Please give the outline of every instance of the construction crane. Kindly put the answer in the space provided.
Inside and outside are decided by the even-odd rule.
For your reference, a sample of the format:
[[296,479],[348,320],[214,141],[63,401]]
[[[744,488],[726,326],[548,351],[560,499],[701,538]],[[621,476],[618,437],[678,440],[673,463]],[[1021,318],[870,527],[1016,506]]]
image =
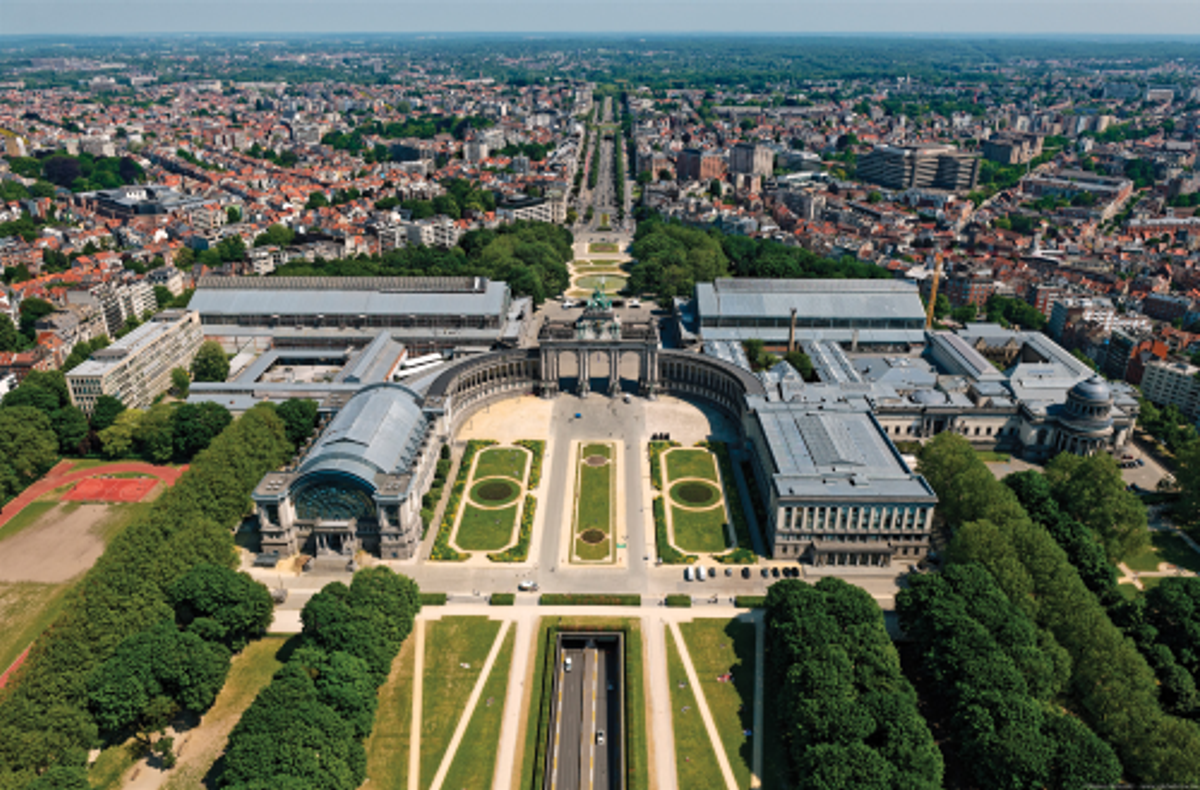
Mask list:
[[942,254],[939,250],[935,255],[933,277],[927,309],[925,326],[927,330],[932,329],[939,282],[942,266]]

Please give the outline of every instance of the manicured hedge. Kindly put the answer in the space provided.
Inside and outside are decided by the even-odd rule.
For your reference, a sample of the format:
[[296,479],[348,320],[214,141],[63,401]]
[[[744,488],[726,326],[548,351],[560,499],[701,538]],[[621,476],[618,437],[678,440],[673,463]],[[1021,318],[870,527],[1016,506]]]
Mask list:
[[302,640],[285,665],[249,707],[230,734],[217,787],[238,790],[265,788],[304,788],[308,790],[354,790],[366,780],[365,738],[371,734],[377,703],[377,690],[386,678],[394,658],[411,629],[420,606],[418,588],[413,581],[381,566],[357,572],[349,587],[338,581],[325,586],[302,610]]
[[439,606],[446,605],[447,601],[447,594],[443,592],[421,592],[419,595],[419,601],[422,606]]
[[764,542],[765,550],[769,556],[772,552],[772,548],[767,542],[769,518],[761,491],[757,483],[752,463],[747,460],[741,462],[741,469],[749,494],[750,506],[751,506],[760,530],[760,536]]
[[514,546],[502,552],[487,554],[489,560],[496,562],[524,562],[528,557],[532,533],[532,529],[537,503],[536,497],[531,494],[526,494],[521,516],[518,541]]
[[716,456],[720,471],[727,508],[733,523],[738,545],[737,549],[717,559],[726,564],[753,564],[758,560],[753,548],[753,541],[734,473],[732,460],[726,443],[719,441],[706,441],[698,444],[707,448]]
[[285,462],[293,452],[283,424],[270,404],[252,408],[218,435],[173,486],[138,520],[113,539],[102,556],[70,594],[61,617],[35,643],[24,665],[0,695],[0,787],[16,787],[61,760],[79,765],[86,750],[97,744],[97,728],[87,710],[89,677],[128,638],[174,615],[166,594],[171,585],[196,565],[206,563],[232,568],[237,564],[232,530],[251,509],[250,492],[265,473]]
[[494,593],[489,596],[489,604],[493,606],[511,606],[515,604],[515,593]]
[[659,496],[654,498],[652,505],[653,516],[655,524],[656,550],[659,558],[665,564],[693,564],[698,559],[696,555],[685,554],[677,550],[669,541],[665,512],[665,503],[663,497]]
[[517,440],[514,444],[525,448],[531,452],[532,458],[527,485],[527,490],[531,491],[537,488],[540,481],[541,473],[544,457],[546,442],[542,440]]
[[692,599],[690,595],[680,594],[671,594],[666,596],[665,603],[666,607],[679,608],[690,608],[692,605]]
[[648,444],[648,451],[652,485],[657,490],[661,491],[663,488],[663,482],[662,463],[661,456],[664,451],[672,447],[679,447],[680,443],[672,441],[653,441]]
[[471,557],[470,553],[459,552],[450,546],[450,539],[453,532],[458,509],[461,503],[475,454],[486,447],[497,444],[494,440],[469,440],[464,451],[456,478],[430,555],[432,560],[451,561],[462,561]]
[[545,606],[587,606],[591,605],[602,606],[641,606],[641,594],[554,594],[548,593],[540,596],[539,604]]
[[735,606],[741,608],[761,608],[765,606],[766,596],[744,595],[735,596]]

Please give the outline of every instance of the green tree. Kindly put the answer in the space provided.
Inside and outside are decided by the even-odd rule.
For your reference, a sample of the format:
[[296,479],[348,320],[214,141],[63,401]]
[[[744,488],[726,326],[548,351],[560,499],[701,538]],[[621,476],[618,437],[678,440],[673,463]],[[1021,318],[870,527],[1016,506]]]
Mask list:
[[309,194],[305,207],[307,209],[316,209],[329,206],[329,202],[324,193],[319,191],[314,191]]
[[89,428],[88,420],[81,410],[73,406],[67,406],[51,414],[51,421],[59,443],[59,450],[64,455],[81,453],[81,449],[88,438]]
[[102,395],[97,398],[91,418],[91,428],[99,433],[114,424],[117,418],[126,408],[120,400],[108,395]]
[[798,371],[806,382],[818,381],[813,364],[808,355],[801,350],[797,350],[786,353],[784,359]]
[[192,376],[194,381],[201,382],[222,382],[226,380],[229,374],[230,367],[228,359],[220,344],[210,340],[202,343],[192,364]]
[[1083,457],[1068,453],[1060,453],[1046,466],[1046,476],[1053,494],[1063,511],[1089,528],[1104,546],[1110,560],[1114,562],[1137,553],[1149,543],[1149,537],[1145,507],[1137,496],[1127,491],[1117,463],[1111,456],[1104,454]]
[[208,633],[207,639],[217,639],[236,652],[241,651],[250,640],[262,635],[270,624],[273,616],[273,602],[267,588],[247,575],[222,566],[201,563],[194,566],[171,586],[167,593],[167,599],[176,612],[176,624],[185,631],[190,628]]
[[234,206],[230,206],[226,208],[227,222],[231,224],[235,224],[241,221],[242,216],[240,208]]
[[104,454],[111,459],[128,457],[134,449],[135,433],[145,412],[137,409],[125,409],[117,415],[112,425],[98,432],[98,437]]
[[[1173,511],[1174,515],[1191,528],[1200,527],[1200,442],[1193,442],[1182,450],[1178,455],[1175,475],[1181,495],[1180,501]],[[1200,533],[1193,530],[1194,536]]]
[[199,404],[183,404],[177,407],[172,416],[172,436],[175,457],[181,461],[188,461],[211,444],[212,440],[223,431],[232,422],[232,417],[226,408],[216,403],[206,402]]
[[133,438],[138,453],[150,463],[163,464],[170,461],[174,452],[172,421],[174,407],[166,402],[153,405],[144,413],[134,429]]
[[288,440],[295,448],[299,448],[312,434],[315,428],[318,414],[318,405],[315,400],[307,399],[289,399],[277,407],[277,415],[283,420]]
[[11,318],[6,314],[0,314],[0,351],[10,352],[20,350],[24,343],[12,322]]
[[295,240],[295,232],[286,227],[278,224],[272,224],[262,233],[257,236],[254,241],[254,247],[273,246],[284,247],[289,245]]
[[190,273],[196,261],[195,251],[186,246],[176,252],[173,259],[173,265],[178,269],[185,272]]
[[177,367],[172,369],[171,373],[172,389],[175,395],[182,399],[186,399],[188,395],[191,380],[190,375],[186,369],[182,367]]

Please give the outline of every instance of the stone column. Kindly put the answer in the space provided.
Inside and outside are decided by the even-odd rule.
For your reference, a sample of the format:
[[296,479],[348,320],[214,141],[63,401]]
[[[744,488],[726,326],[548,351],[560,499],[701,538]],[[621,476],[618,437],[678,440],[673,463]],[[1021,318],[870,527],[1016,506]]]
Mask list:
[[620,359],[620,351],[616,349],[611,349],[608,355],[609,359],[610,373],[609,392],[610,396],[617,397],[620,393],[620,371],[619,367]]
[[578,352],[579,368],[579,375],[578,392],[580,396],[586,398],[590,391],[590,350],[583,348]]

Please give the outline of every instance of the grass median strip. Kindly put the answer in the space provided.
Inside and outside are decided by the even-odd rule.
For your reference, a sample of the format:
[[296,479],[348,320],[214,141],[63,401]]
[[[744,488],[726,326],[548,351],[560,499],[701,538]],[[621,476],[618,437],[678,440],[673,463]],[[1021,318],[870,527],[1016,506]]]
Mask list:
[[690,686],[677,644],[669,629],[666,635],[668,667],[668,679],[670,690],[678,783],[679,788],[719,787],[723,784],[721,768],[714,753],[712,744],[697,705],[694,691]]
[[457,616],[429,622],[426,626],[426,658],[424,675],[420,758],[420,788],[430,788],[463,709],[502,624],[481,616]]
[[375,787],[406,789],[410,755],[413,690],[416,639],[408,638],[394,661],[388,680],[380,690],[375,726],[366,745],[368,785]]
[[510,627],[487,680],[460,745],[448,771],[442,786],[446,790],[454,790],[458,788],[486,788],[492,785],[509,673],[517,629]]

